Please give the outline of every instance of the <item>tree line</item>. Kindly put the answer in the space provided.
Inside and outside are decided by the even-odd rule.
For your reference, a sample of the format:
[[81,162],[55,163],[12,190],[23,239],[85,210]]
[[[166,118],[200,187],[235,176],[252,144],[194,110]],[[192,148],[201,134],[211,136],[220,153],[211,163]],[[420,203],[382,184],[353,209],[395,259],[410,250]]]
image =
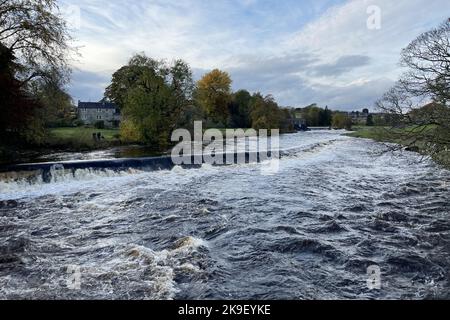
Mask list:
[[143,143],[153,146],[158,149],[164,149],[169,146],[171,133],[175,128],[182,128],[193,129],[194,121],[202,121],[205,129],[211,128],[272,129],[279,129],[282,133],[295,131],[295,117],[299,113],[307,126],[315,126],[332,127],[338,129],[351,129],[352,123],[351,118],[345,113],[331,111],[328,107],[322,108],[314,104],[302,109],[284,108],[279,106],[272,95],[265,96],[258,92],[252,93],[244,89],[232,92],[232,79],[227,72],[215,69],[203,75],[199,81],[194,82],[191,67],[184,60],[175,60],[169,64],[163,60],[156,60],[141,53],[133,56],[126,65],[117,70],[112,76],[112,81],[105,91],[104,100],[115,104],[120,108],[122,115],[121,136],[125,141]]
[[450,18],[437,27],[421,34],[402,51],[400,63],[406,70],[398,81],[376,104],[379,109],[389,115],[392,128],[389,132],[394,139],[407,145],[410,150],[419,150],[424,153],[430,155],[436,160],[446,165],[450,165],[450,35]]
[[67,25],[59,11],[56,1],[50,0],[2,0],[0,8],[0,145],[25,144],[36,145],[44,142],[46,134],[46,128],[70,117],[71,103],[71,98],[63,88],[69,79],[70,71],[68,64],[68,56],[72,50],[70,46],[71,37],[67,31]]
[[251,93],[246,90],[231,91],[232,79],[227,72],[215,69],[207,73],[198,81],[194,83],[192,71],[188,64],[182,60],[175,60],[170,63],[148,57],[144,54],[137,54],[129,60],[128,64],[122,67],[113,74],[111,83],[105,90],[105,100],[117,104],[122,113],[121,134],[122,138],[128,141],[145,143],[159,149],[167,148],[170,143],[170,135],[175,128],[183,128],[192,129],[194,121],[203,121],[206,128],[232,128],[279,129],[283,132],[294,131],[290,110],[280,107],[271,95],[264,96],[260,93]]

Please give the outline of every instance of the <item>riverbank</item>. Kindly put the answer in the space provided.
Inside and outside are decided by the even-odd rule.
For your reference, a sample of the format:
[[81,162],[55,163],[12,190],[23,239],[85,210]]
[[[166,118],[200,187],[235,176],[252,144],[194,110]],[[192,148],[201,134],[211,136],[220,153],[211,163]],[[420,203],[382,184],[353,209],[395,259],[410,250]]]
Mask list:
[[52,154],[68,152],[79,153],[103,150],[124,145],[120,138],[119,129],[100,129],[80,127],[62,127],[48,129],[47,135],[44,140],[40,145],[19,145],[15,144],[0,146],[0,165],[33,161],[37,161],[40,157],[45,157]]
[[[0,146],[0,166],[12,165],[21,163],[63,161],[92,160],[130,158],[162,156],[170,154],[171,148],[164,150],[159,150],[149,146],[125,142],[121,138],[119,129],[100,129],[81,127],[66,127],[62,128],[55,128],[49,129],[45,142],[38,146]],[[245,137],[244,133],[249,129],[230,129],[237,130],[237,137]],[[225,137],[227,133],[227,129],[218,129]],[[297,132],[291,131],[289,132],[282,132],[282,134],[293,134]],[[100,138],[96,135],[100,133]],[[242,130],[242,136],[240,131],[238,130]]]
[[[427,135],[435,129],[435,128],[431,126],[424,128],[405,128],[401,129],[386,127],[374,127],[362,126],[353,128],[354,132],[346,134],[349,137],[369,139],[379,142],[394,143],[404,147],[409,151],[413,151],[432,158],[432,159],[446,168],[450,170],[450,151],[443,152],[431,155],[428,150],[427,145]],[[411,136],[413,132],[415,136]]]

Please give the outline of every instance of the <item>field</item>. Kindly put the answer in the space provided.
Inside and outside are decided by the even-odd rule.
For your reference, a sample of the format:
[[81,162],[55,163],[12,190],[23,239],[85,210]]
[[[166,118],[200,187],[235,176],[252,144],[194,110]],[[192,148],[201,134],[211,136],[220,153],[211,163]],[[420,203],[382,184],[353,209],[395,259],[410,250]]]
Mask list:
[[93,133],[101,132],[102,136],[104,137],[106,141],[111,141],[116,140],[119,133],[119,129],[99,129],[79,127],[73,128],[58,128],[50,129],[50,135],[55,138],[60,139],[76,139],[87,136],[91,138]]
[[[54,128],[49,130],[49,134],[46,145],[53,147],[76,150],[86,150],[109,147],[120,143],[119,136],[119,129],[101,129],[78,127],[70,127],[66,128]],[[93,137],[93,133],[101,133],[102,138],[100,141],[96,141]]]

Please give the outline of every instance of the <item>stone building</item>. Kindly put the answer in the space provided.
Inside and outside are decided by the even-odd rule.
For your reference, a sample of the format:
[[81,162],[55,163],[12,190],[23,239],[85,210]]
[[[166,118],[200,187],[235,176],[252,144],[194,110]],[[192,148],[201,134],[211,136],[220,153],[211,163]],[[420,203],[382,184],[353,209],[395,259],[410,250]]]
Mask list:
[[86,125],[94,125],[98,123],[102,123],[106,127],[117,127],[120,125],[121,119],[120,109],[116,105],[112,103],[100,102],[83,102],[79,101],[77,111],[78,115],[78,119],[82,121]]
[[362,112],[358,111],[354,111],[349,113],[349,115],[352,119],[353,124],[360,125],[365,125],[370,114],[370,111],[367,109],[363,109]]

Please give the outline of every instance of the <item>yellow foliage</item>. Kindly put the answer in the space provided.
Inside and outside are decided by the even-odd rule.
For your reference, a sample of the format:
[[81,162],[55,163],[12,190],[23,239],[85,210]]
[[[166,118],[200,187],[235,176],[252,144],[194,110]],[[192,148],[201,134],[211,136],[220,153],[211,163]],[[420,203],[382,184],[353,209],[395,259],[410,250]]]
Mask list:
[[122,121],[120,127],[120,134],[123,141],[128,142],[132,142],[130,143],[142,141],[142,137],[141,134],[136,125],[132,120],[127,119]]
[[197,98],[200,105],[208,114],[217,120],[221,120],[226,121],[228,112],[227,109],[228,103],[231,98],[231,85],[232,81],[229,74],[215,68],[214,70],[204,75],[202,79],[197,82]]

